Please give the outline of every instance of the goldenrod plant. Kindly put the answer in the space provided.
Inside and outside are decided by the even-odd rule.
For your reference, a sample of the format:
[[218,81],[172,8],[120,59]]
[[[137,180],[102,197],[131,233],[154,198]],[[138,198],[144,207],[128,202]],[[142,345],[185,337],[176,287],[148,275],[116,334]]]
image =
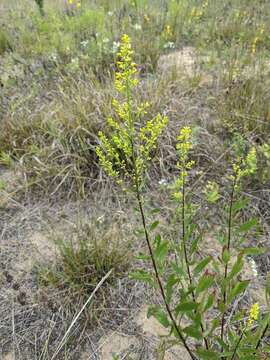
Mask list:
[[[189,183],[189,174],[196,162],[190,158],[194,142],[192,129],[187,126],[180,129],[176,147],[178,158],[177,167],[179,174],[172,187],[172,194],[180,211],[179,237],[172,244],[157,232],[159,221],[149,222],[145,208],[144,187],[145,171],[154,154],[159,136],[168,122],[167,118],[159,114],[150,120],[145,120],[147,113],[147,104],[135,104],[133,90],[138,84],[137,71],[129,36],[122,35],[115,77],[115,87],[119,96],[113,100],[116,116],[107,120],[108,131],[99,133],[99,145],[96,150],[101,165],[107,174],[126,190],[130,189],[136,198],[142,224],[144,236],[150,256],[143,255],[139,257],[142,261],[149,262],[153,271],[139,269],[131,274],[131,277],[144,282],[158,291],[163,301],[163,305],[150,305],[147,316],[154,316],[168,331],[168,335],[176,340],[167,339],[170,344],[182,344],[192,360],[240,360],[259,359],[269,353],[269,348],[265,344],[264,339],[267,335],[270,318],[268,310],[260,311],[257,302],[247,311],[240,302],[251,281],[241,279],[245,256],[254,256],[266,250],[259,248],[247,248],[242,245],[244,237],[258,222],[254,218],[242,223],[236,222],[239,214],[248,203],[241,195],[241,187],[245,178],[253,176],[257,169],[256,149],[252,147],[245,152],[237,143],[234,147],[234,157],[227,179],[230,194],[223,215],[225,219],[224,224],[217,234],[222,250],[217,257],[210,255],[205,256],[198,250],[203,244],[202,232],[195,220],[196,205],[192,204]],[[210,181],[205,188],[204,195],[211,205],[221,198],[219,185]],[[266,287],[266,296],[270,295]],[[158,213],[158,208],[151,213]]]

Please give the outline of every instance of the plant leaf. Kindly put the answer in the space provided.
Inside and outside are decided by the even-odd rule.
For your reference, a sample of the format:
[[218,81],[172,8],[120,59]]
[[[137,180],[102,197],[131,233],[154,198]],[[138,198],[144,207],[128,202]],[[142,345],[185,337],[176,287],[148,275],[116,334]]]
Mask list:
[[200,330],[197,328],[193,326],[189,326],[183,329],[184,334],[185,333],[189,336],[198,340],[202,339],[202,335],[201,330]]
[[249,255],[252,256],[250,255],[257,256],[255,255],[265,254],[268,250],[269,252],[269,249],[264,247],[264,248],[253,247],[243,248],[243,252],[245,255]]
[[235,213],[240,210],[241,210],[247,206],[249,204],[250,200],[246,198],[245,199],[241,199],[234,203],[232,207],[232,211]]
[[214,282],[214,280],[213,276],[209,275],[203,275],[200,279],[196,288],[196,293],[198,294],[206,290],[210,287],[211,287]]
[[214,303],[215,297],[214,293],[210,294],[207,298],[207,299],[203,308],[203,312],[204,312],[211,308]]
[[198,275],[207,265],[211,262],[212,258],[213,257],[209,256],[207,257],[198,263],[196,267],[195,267],[193,271],[194,275]]
[[253,218],[251,219],[239,226],[238,230],[239,232],[243,232],[245,233],[249,231],[251,229],[256,225],[257,225],[258,221],[256,218]]
[[225,248],[222,254],[222,259],[225,264],[228,264],[229,261],[231,256],[230,253],[230,251],[226,248]]
[[164,241],[160,243],[159,243],[154,252],[155,259],[156,259],[159,264],[163,264],[164,261],[168,253],[169,249],[169,243],[168,241]]
[[235,263],[232,268],[232,269],[228,275],[227,279],[230,280],[231,280],[239,273],[240,273],[244,265],[243,257],[242,253],[240,256],[239,254]]
[[154,316],[160,323],[162,325],[166,328],[170,326],[170,323],[167,317],[167,315],[160,307],[156,306],[151,306],[148,308],[147,317],[147,318],[151,318],[149,317]]
[[153,222],[150,226],[150,231],[153,231],[155,229],[157,229],[155,228],[159,225],[159,221],[157,220]]
[[196,351],[201,360],[218,360],[220,358],[219,355],[221,353],[218,353],[212,350],[209,350],[201,348]]
[[187,312],[195,310],[198,308],[198,304],[195,302],[191,301],[189,302],[184,302],[177,305],[175,309],[177,315],[181,312]]
[[232,301],[232,300],[245,291],[248,286],[250,282],[249,280],[243,280],[245,281],[240,281],[236,283],[236,284],[229,293],[228,296],[228,303],[231,303]]
[[151,274],[143,270],[136,270],[138,271],[131,272],[129,276],[130,276],[131,279],[133,279],[141,281],[148,283],[150,283],[152,286],[154,283],[154,282]]
[[179,278],[174,274],[171,274],[168,278],[166,284],[166,298],[168,303],[170,303],[172,297],[173,291],[173,286],[179,282]]

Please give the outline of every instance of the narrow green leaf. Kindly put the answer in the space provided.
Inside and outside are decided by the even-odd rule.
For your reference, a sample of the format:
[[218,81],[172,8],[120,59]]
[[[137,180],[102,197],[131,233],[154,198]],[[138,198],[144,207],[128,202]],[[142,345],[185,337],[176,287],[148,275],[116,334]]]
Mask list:
[[220,358],[219,355],[221,353],[218,353],[212,350],[208,350],[203,348],[201,348],[196,351],[196,352],[200,359],[203,360],[218,360]]
[[247,232],[251,229],[256,225],[257,225],[258,221],[256,218],[253,218],[244,223],[239,226],[238,231],[241,232]]
[[189,326],[185,328],[184,327],[183,332],[186,334],[190,337],[194,338],[198,340],[202,339],[202,335],[201,330],[193,326]]
[[201,238],[201,235],[200,235],[194,239],[191,244],[190,254],[192,255],[195,251],[197,251],[199,240],[201,240],[202,236]]
[[187,312],[195,310],[198,308],[198,304],[196,302],[192,302],[193,301],[189,302],[184,302],[177,305],[175,309],[177,315],[181,312]]
[[147,318],[151,318],[149,317],[154,316],[160,323],[162,325],[166,328],[170,326],[170,323],[168,319],[167,315],[160,307],[156,306],[152,306],[148,308],[147,317]]
[[153,209],[149,212],[153,215],[154,214],[160,213],[161,209],[159,208],[154,208],[156,209]]
[[243,253],[246,255],[254,256],[264,254],[268,251],[269,251],[269,249],[264,247],[265,248],[253,247],[243,248]]
[[224,263],[224,264],[228,264],[229,261],[231,256],[230,257],[230,252],[227,248],[225,249],[224,250],[222,254],[222,259]]
[[207,265],[211,262],[212,258],[213,257],[209,256],[207,257],[198,263],[196,267],[195,267],[193,271],[194,275],[198,275]]
[[206,290],[212,286],[214,282],[214,280],[213,276],[207,275],[203,275],[200,279],[196,288],[196,293],[198,294]]
[[139,260],[147,261],[151,260],[151,257],[148,255],[146,255],[142,253],[141,253],[138,255],[134,257]]
[[166,298],[168,303],[170,303],[172,297],[173,291],[173,286],[179,282],[179,278],[174,274],[171,274],[168,278],[166,284]]
[[134,230],[134,235],[139,237],[145,234],[144,229],[138,229]]
[[237,259],[234,265],[233,265],[232,269],[228,275],[227,279],[230,280],[232,280],[236,275],[240,273],[244,265],[243,257],[242,253],[241,255],[238,255]]
[[247,206],[249,204],[250,200],[246,198],[247,199],[241,199],[234,203],[232,207],[233,214],[234,213],[235,213],[240,210],[241,210]]
[[131,279],[133,279],[141,281],[148,283],[150,283],[152,286],[154,283],[154,282],[151,274],[146,272],[147,271],[141,270],[136,270],[138,271],[131,272],[129,276],[130,276]]
[[158,233],[155,237],[154,242],[156,246],[160,246],[159,245],[161,241],[161,235],[159,234]]
[[203,308],[203,312],[207,311],[209,309],[213,306],[215,298],[215,296],[213,293],[211,294],[207,297],[207,301],[206,301],[204,306]]
[[153,231],[155,229],[157,229],[155,228],[159,225],[159,221],[157,220],[153,222],[150,226],[150,231]]
[[152,209],[150,212],[152,215],[160,213],[161,209],[159,208],[154,208],[156,209]]
[[186,274],[183,268],[177,264],[176,263],[172,263],[172,267],[176,274],[177,273],[181,278],[185,278],[186,276]]
[[169,245],[168,241],[163,241],[157,246],[154,252],[155,259],[156,259],[159,264],[163,264],[164,260],[165,260],[169,250]]
[[245,291],[249,284],[249,280],[243,280],[245,281],[240,281],[236,283],[236,284],[229,293],[228,296],[228,303],[231,303],[232,301],[232,300]]

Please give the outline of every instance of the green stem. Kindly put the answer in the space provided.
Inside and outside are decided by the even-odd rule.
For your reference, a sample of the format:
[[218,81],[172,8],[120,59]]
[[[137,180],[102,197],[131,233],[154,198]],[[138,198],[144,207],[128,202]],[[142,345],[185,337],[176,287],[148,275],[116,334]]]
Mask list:
[[267,323],[263,332],[261,336],[256,345],[255,349],[257,350],[259,347],[261,343],[261,341],[264,337],[269,327],[269,323]]
[[244,337],[245,329],[241,334],[235,347],[232,355],[231,360],[234,360],[236,353],[241,341],[242,341],[243,335]]
[[[231,244],[232,216],[232,212],[234,197],[237,179],[237,172],[234,177],[232,189],[230,197],[229,211],[228,224],[228,233],[227,244],[226,248],[229,252]],[[227,300],[227,297],[226,284],[225,287],[223,294],[224,311],[222,315],[221,326],[221,337],[222,341],[224,339],[225,319],[226,304]],[[228,272],[228,263],[225,264],[224,275],[224,280],[228,279],[227,278]],[[222,346],[222,353],[223,351],[224,350]]]
[[[186,204],[185,197],[186,196],[185,191],[185,181],[183,177],[182,192],[182,230],[183,246],[185,262],[187,270],[189,281],[190,286],[193,287],[193,283],[190,269],[187,251],[186,244],[186,230],[185,217],[186,219],[185,208]],[[203,337],[206,349],[209,349],[209,346],[207,338]],[[192,289],[192,298],[195,303],[196,299],[194,291]],[[203,334],[204,331],[204,327],[202,322],[200,322],[200,326]],[[195,309],[195,315],[197,311]]]

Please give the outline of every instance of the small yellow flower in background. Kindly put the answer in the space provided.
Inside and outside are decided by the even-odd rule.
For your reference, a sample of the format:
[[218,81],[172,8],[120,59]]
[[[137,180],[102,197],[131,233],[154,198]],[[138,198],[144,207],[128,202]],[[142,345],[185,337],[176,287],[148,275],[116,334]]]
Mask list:
[[172,34],[172,30],[170,26],[171,25],[166,25],[165,30],[165,34],[168,36],[172,36],[173,32]]
[[147,22],[151,21],[150,20],[149,16],[146,14],[144,16],[144,20]]
[[260,35],[263,35],[265,31],[265,26],[266,25],[262,24],[259,32],[260,32]]
[[208,8],[208,0],[207,0],[203,3],[202,7],[204,10],[207,6]]
[[201,8],[194,6],[191,10],[189,22],[190,23],[194,20],[198,21],[202,18],[203,14],[203,9],[205,8],[199,9]]
[[76,6],[78,9],[81,8],[81,2],[78,2],[76,5]]
[[259,40],[259,38],[257,37],[255,37],[252,44],[252,49],[251,50],[253,54],[256,53],[257,48],[257,44]]
[[170,25],[168,24],[169,25],[165,25],[163,29],[163,33],[162,31],[163,36],[168,42],[169,43],[173,36],[173,31]]
[[253,325],[254,321],[257,321],[258,319],[260,310],[259,305],[258,303],[254,303],[251,308],[250,310],[249,317],[247,322],[247,326],[250,327]]
[[73,0],[68,0],[68,2],[71,6],[73,4]]

